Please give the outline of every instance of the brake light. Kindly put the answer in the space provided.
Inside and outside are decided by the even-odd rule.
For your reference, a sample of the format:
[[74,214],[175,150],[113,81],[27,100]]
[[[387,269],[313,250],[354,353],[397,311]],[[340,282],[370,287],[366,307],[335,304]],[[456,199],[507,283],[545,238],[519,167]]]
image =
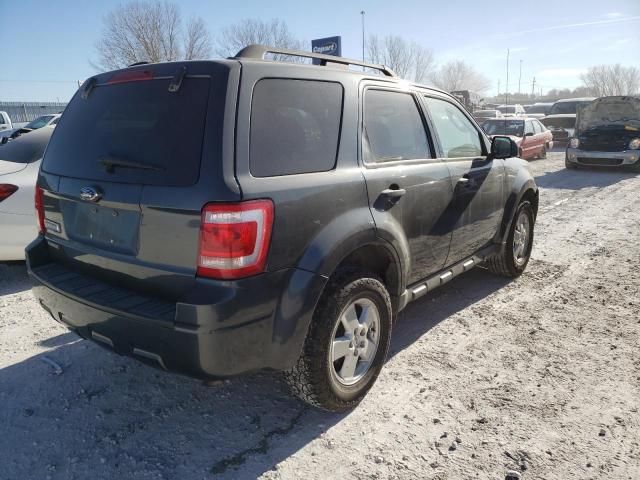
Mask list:
[[8,184],[0,184],[0,202],[1,202],[10,196],[18,190],[18,188],[16,185]]
[[42,187],[36,186],[35,193],[35,205],[36,213],[38,224],[39,233],[45,233],[45,220],[43,200],[43,192]]
[[225,279],[235,279],[260,273],[264,270],[270,241],[274,212],[272,200],[255,200],[245,202],[229,204],[208,204],[203,207],[201,221],[199,251],[197,266],[197,276]]
[[151,70],[135,70],[131,71],[125,71],[114,75],[105,83],[110,84],[114,84],[137,81],[141,81],[152,80],[154,77],[154,72]]

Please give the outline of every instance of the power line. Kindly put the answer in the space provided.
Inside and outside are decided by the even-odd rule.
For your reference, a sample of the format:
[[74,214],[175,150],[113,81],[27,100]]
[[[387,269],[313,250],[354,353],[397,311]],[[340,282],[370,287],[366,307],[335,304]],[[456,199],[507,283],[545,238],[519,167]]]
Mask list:
[[72,83],[74,84],[78,82],[75,80],[45,80],[17,79],[0,79],[0,82],[9,83]]

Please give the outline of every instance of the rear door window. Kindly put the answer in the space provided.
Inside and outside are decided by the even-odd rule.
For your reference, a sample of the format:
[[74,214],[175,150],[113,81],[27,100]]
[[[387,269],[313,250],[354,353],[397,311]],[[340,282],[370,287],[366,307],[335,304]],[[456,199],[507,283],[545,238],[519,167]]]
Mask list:
[[379,163],[406,160],[431,158],[424,124],[414,97],[408,93],[383,90],[369,89],[365,92],[364,113],[364,129],[363,158],[366,163]]
[[[151,185],[186,186],[196,183],[199,175],[210,82],[208,78],[186,78],[177,92],[168,92],[170,79],[162,79],[98,85],[91,92],[86,100],[77,95],[65,110],[64,119],[56,128],[43,163],[43,170],[56,175],[79,178]],[[146,169],[117,166],[109,170],[102,162],[105,158],[150,167]]]
[[265,177],[328,171],[335,167],[341,125],[343,94],[343,89],[340,83],[305,80],[283,79],[263,79],[254,86],[251,111],[250,150],[249,155],[251,174],[256,177]]
[[536,134],[542,133],[542,130],[540,125],[537,121],[533,121],[531,122],[533,126],[534,132]]

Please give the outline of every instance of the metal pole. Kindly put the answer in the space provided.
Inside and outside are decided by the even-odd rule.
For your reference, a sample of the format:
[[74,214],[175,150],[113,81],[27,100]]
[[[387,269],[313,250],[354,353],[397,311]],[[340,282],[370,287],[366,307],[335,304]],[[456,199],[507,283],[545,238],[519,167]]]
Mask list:
[[497,97],[500,93],[500,79],[498,79],[498,84],[497,93]]
[[505,105],[508,105],[508,100],[509,80],[509,61],[510,49],[508,49],[507,52],[506,76],[505,97]]
[[522,60],[520,60],[519,63],[519,78],[518,89],[518,93],[522,92],[521,91],[521,82],[522,64]]
[[532,84],[532,95],[535,95],[535,86],[536,80],[534,76]]
[[[361,13],[362,23],[362,58],[363,64],[365,61],[365,11],[363,10],[359,13]],[[364,66],[363,69],[364,71]]]

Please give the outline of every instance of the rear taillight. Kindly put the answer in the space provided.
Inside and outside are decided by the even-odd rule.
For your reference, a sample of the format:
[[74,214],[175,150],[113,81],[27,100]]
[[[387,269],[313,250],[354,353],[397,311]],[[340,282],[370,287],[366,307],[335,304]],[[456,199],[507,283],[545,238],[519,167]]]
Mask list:
[[35,193],[35,206],[38,224],[38,228],[40,233],[45,233],[45,220],[43,200],[43,192],[42,187],[36,186]]
[[8,184],[0,184],[0,202],[1,202],[10,196],[18,190],[18,188],[16,185]]
[[203,208],[201,221],[199,251],[197,267],[197,276],[225,279],[234,279],[253,275],[264,271],[270,241],[274,210],[272,200],[254,200],[240,203],[226,204],[208,204]]

